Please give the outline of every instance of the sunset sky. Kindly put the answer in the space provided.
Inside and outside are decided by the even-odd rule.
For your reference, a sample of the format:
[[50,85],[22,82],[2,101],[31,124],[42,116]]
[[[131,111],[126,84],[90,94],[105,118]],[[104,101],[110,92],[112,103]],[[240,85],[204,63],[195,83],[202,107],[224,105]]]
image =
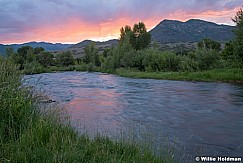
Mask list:
[[235,13],[243,4],[243,0],[0,0],[0,44],[20,43],[34,41],[43,41],[57,43],[57,42],[66,43],[76,43],[86,39],[89,39],[102,41],[120,37],[119,36],[119,29],[126,24],[132,26],[135,22],[143,21],[146,25],[148,30],[151,29],[164,19],[168,19],[186,21],[189,19],[195,18],[215,22],[221,24],[225,24],[234,25],[231,20]]

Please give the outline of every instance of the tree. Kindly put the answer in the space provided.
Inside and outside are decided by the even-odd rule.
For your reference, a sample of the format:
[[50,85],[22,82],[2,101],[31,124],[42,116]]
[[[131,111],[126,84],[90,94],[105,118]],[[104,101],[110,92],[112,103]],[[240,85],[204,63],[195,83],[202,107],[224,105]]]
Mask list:
[[35,48],[34,49],[34,54],[39,54],[44,51],[46,50],[42,47],[37,47]]
[[70,51],[66,51],[66,52],[61,53],[56,56],[56,59],[58,63],[62,66],[65,66],[74,65],[75,61],[75,59],[73,57],[72,53]]
[[124,43],[126,35],[129,39],[129,43],[130,42],[130,38],[132,38],[133,32],[130,26],[126,25],[123,29],[123,26],[120,30],[120,36],[119,43],[122,44]]
[[41,51],[43,52],[39,52],[41,53],[37,55],[37,62],[38,62],[44,67],[50,66],[53,62],[53,60],[54,56],[49,52],[47,52]]
[[91,63],[96,66],[100,66],[99,56],[98,55],[98,51],[95,47],[95,44],[91,44],[87,46],[84,48],[85,55],[84,57],[84,61],[86,64]]
[[33,48],[29,48],[27,52],[26,58],[26,62],[30,63],[31,62],[35,60],[36,59],[36,55],[34,53],[34,49]]
[[13,60],[16,61],[14,62],[20,65],[20,69],[23,69],[24,68],[24,64],[27,62],[29,62],[33,61],[34,56],[33,53],[33,48],[30,46],[25,46],[18,48],[17,53],[17,54],[13,56]]
[[21,56],[26,60],[28,51],[31,49],[33,50],[34,49],[30,46],[23,46],[19,48],[18,47],[17,53]]
[[221,44],[217,42],[207,38],[203,39],[202,41],[198,42],[197,46],[198,46],[199,49],[213,50],[220,51],[221,49]]
[[107,48],[105,50],[104,48],[103,54],[104,58],[108,58],[107,57],[111,49]]
[[222,58],[226,60],[232,57],[234,53],[233,54],[234,50],[234,45],[232,41],[228,42],[225,44],[225,47],[222,53]]
[[131,38],[131,43],[134,48],[134,49],[139,50],[147,48],[151,41],[151,36],[149,32],[148,34],[145,24],[142,22],[137,23],[139,24],[134,24],[133,31],[132,40]]
[[14,54],[14,49],[11,47],[7,47],[6,49],[6,53],[7,57],[8,57],[12,58]]
[[241,60],[242,62],[243,60],[243,11],[241,7],[237,12],[235,16],[232,20],[236,23],[236,29],[234,31],[235,36],[234,45],[234,55],[238,56]]
[[151,41],[151,36],[149,32],[148,34],[145,24],[142,22],[137,23],[139,24],[134,24],[133,29],[131,29],[131,27],[126,25],[124,29],[123,26],[120,30],[120,37],[119,42],[120,44],[124,44],[125,40],[127,39],[128,41],[132,46],[135,50],[141,50],[147,48]]

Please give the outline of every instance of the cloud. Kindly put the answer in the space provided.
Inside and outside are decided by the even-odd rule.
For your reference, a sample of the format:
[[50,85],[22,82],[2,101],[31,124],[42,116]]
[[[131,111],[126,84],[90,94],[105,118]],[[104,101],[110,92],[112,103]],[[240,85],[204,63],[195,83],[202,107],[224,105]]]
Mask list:
[[233,9],[239,7],[243,5],[243,1],[241,0],[233,0],[231,1],[230,1],[226,3],[225,3],[224,7],[228,9]]
[[[0,15],[1,19],[0,28],[0,43],[7,43],[16,40],[37,40],[46,41],[50,40],[56,42],[68,41],[69,42],[80,41],[83,39],[95,38],[112,36],[117,37],[120,27],[126,24],[131,25],[138,21],[144,21],[150,29],[165,18],[172,19],[184,20],[192,18],[201,18],[203,19],[221,23],[231,18],[233,13],[235,13],[235,9],[241,7],[242,3],[242,0],[222,0],[218,1],[206,0],[186,0],[182,1],[176,0],[103,0],[23,0],[16,0],[12,1],[8,0],[0,0]],[[48,39],[48,36],[52,36],[53,37]]]

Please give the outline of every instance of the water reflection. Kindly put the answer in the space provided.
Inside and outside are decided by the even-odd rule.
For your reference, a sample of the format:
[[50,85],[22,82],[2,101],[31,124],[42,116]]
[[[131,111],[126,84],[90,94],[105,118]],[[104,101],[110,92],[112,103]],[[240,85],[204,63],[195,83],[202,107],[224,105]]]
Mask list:
[[117,76],[98,73],[66,72],[65,73],[45,74],[33,75],[30,80],[33,84],[41,75],[42,77],[35,87],[44,90],[53,99],[59,101],[66,106],[68,112],[70,113],[73,126],[82,131],[81,125],[85,122],[85,126],[89,131],[100,132],[107,132],[116,137],[119,129],[123,129],[127,131],[132,127],[137,138],[141,138],[141,132],[136,132],[142,130],[152,135],[155,142],[159,143],[164,142],[164,135],[168,136],[168,141],[172,144],[174,144],[176,149],[184,154],[199,155],[197,154],[212,155],[241,156],[243,152],[242,146],[243,141],[242,137],[243,133],[243,86],[223,83],[204,83],[152,80],[132,79],[117,77]]

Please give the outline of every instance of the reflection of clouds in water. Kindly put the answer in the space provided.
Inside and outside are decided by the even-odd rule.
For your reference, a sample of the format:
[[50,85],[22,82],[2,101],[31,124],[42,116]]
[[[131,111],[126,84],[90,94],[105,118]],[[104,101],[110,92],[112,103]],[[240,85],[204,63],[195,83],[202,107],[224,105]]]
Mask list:
[[[75,98],[71,101],[66,104],[68,111],[74,118],[73,119],[74,121],[79,118],[82,117],[86,119],[86,125],[89,129],[93,130],[92,132],[107,130],[108,133],[109,128],[113,128],[111,132],[117,132],[113,129],[122,128],[121,123],[114,119],[119,113],[121,108],[119,100],[120,94],[116,92],[114,88],[116,83],[114,77],[106,75],[96,75],[97,78],[93,79],[93,78],[89,76],[91,74],[85,74],[84,78],[78,79],[82,84],[78,87],[72,90],[72,92]],[[76,80],[73,82],[77,82],[77,78]],[[68,80],[72,82],[73,80]]]
[[[229,151],[231,155],[237,155],[236,147],[242,145],[243,123],[242,119],[243,115],[243,98],[243,86],[234,85],[222,83],[209,83],[153,80],[133,79],[123,78],[112,75],[108,75],[99,73],[65,72],[66,73],[46,74],[42,74],[42,77],[37,86],[47,92],[52,98],[63,103],[66,107],[71,116],[71,121],[75,127],[83,131],[84,124],[88,130],[92,132],[100,131],[103,133],[119,134],[119,129],[125,129],[126,132],[132,126],[134,131],[143,130],[147,131],[155,138],[155,142],[160,142],[160,132],[168,134],[171,143],[174,136],[178,139],[178,145],[182,148],[186,148],[189,153],[193,153],[195,146],[200,146],[209,142],[214,142],[213,148],[203,153],[205,154],[210,153],[214,150],[219,151],[224,154],[229,150],[221,147],[229,147],[233,149]],[[33,75],[34,81],[40,76]],[[134,133],[139,137],[140,133]]]

